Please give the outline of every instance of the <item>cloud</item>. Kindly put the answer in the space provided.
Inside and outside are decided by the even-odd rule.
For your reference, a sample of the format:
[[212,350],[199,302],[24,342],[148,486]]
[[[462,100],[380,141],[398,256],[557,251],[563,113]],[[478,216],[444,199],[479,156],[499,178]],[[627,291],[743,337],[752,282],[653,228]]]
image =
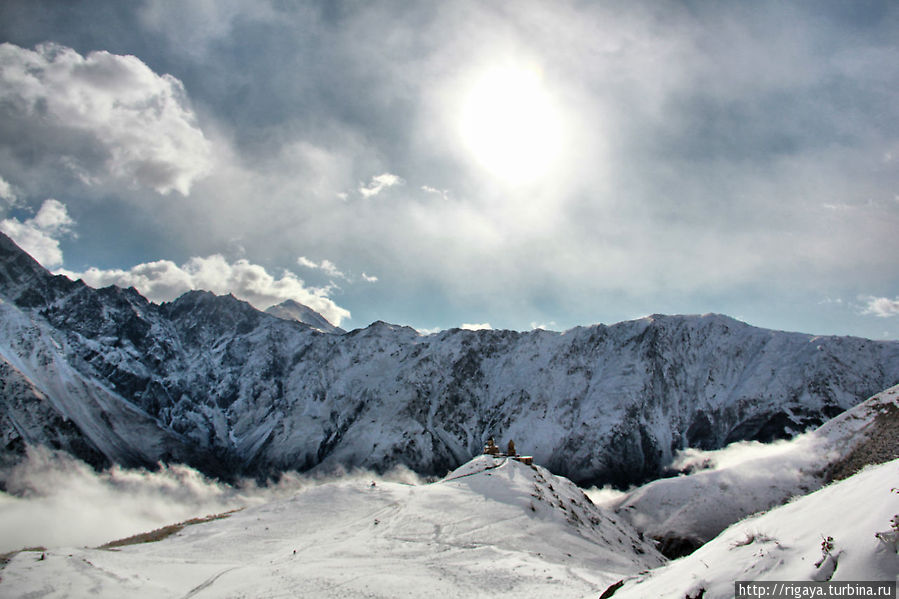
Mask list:
[[372,283],[376,282],[379,280],[377,276],[371,275],[369,275],[364,272],[363,271],[362,276],[363,280],[367,282]]
[[588,489],[584,489],[584,493],[593,501],[593,503],[607,509],[614,509],[619,502],[629,494],[608,485],[601,488],[595,486]]
[[424,185],[420,188],[427,193],[440,196],[444,200],[449,200],[449,190],[442,190],[430,186]]
[[33,545],[52,547],[71,545],[97,545],[194,517],[217,513],[240,507],[251,501],[237,490],[205,478],[196,471],[184,466],[163,467],[158,473],[116,468],[97,474],[87,465],[61,452],[55,452],[42,448],[28,448],[27,460],[10,469],[0,472],[7,493],[0,493],[0,551],[10,551]]
[[29,157],[20,153],[19,163],[27,168],[32,160],[49,161],[63,167],[86,184],[93,185],[112,180],[149,188],[164,195],[174,191],[187,196],[194,182],[208,173],[212,165],[212,146],[200,129],[181,82],[170,75],[157,75],[136,56],[122,56],[99,50],[83,56],[71,48],[51,43],[41,44],[31,51],[5,42],[0,47],[0,123],[0,147],[7,146],[13,155],[22,148],[30,148]]
[[416,330],[421,336],[426,336],[438,333],[444,330],[439,327],[435,327],[431,328],[416,328]]
[[73,219],[69,216],[65,205],[54,199],[47,199],[43,203],[35,216],[22,222],[15,218],[10,218],[0,221],[0,230],[7,235],[18,245],[46,268],[53,269],[63,264],[63,256],[59,244],[60,237],[71,232],[71,227],[74,223]]
[[152,0],[142,4],[137,12],[141,24],[148,29],[167,38],[169,43],[175,44],[193,57],[199,59],[205,58],[210,50],[213,43],[232,34],[235,22],[241,19],[265,22],[275,18],[274,12],[267,2],[256,2],[248,3],[241,0],[198,0],[190,2],[183,2],[176,0]]
[[13,191],[12,186],[4,179],[0,176],[0,199],[4,200],[11,205],[16,204],[17,200],[17,196]]
[[402,185],[406,182],[398,176],[390,173],[384,173],[380,175],[373,176],[370,183],[366,186],[360,186],[358,191],[363,197],[367,198],[376,196],[384,189],[398,185]]
[[470,330],[474,331],[479,330],[492,330],[493,327],[488,323],[477,323],[473,324],[469,323],[462,323],[459,328],[463,330]]
[[7,492],[0,492],[0,553],[33,546],[55,547],[74,546],[94,546],[193,518],[256,505],[291,496],[313,486],[326,484],[337,478],[344,480],[402,482],[413,486],[426,482],[403,466],[381,474],[361,470],[339,471],[332,476],[317,476],[283,473],[277,483],[261,487],[249,480],[231,486],[208,478],[192,468],[182,465],[162,466],[156,471],[115,467],[98,473],[84,463],[64,453],[40,447],[28,447],[26,458],[14,466],[0,470],[0,481]]
[[[662,311],[742,313],[755,324],[831,333],[884,321],[810,305],[825,280],[831,295],[854,299],[858,289],[875,289],[884,272],[895,272],[899,254],[896,145],[887,123],[897,122],[895,49],[895,7],[870,6],[849,16],[833,3],[811,9],[787,3],[766,3],[749,10],[731,2],[695,12],[680,5],[661,10],[655,3],[520,2],[512,10],[499,3],[423,3],[412,8],[382,2],[346,11],[337,3],[148,0],[137,11],[99,11],[92,2],[73,9],[35,0],[27,18],[9,19],[4,28],[14,40],[94,40],[94,48],[127,48],[148,65],[166,65],[184,84],[201,113],[204,134],[215,141],[215,172],[192,188],[192,202],[163,202],[165,212],[146,219],[146,234],[177,241],[181,256],[204,256],[239,235],[252,255],[283,256],[285,266],[307,275],[291,262],[309,248],[349,270],[365,247],[366,270],[391,278],[391,293],[353,295],[354,315],[406,322],[464,322],[473,304],[500,326],[524,327],[557,319],[560,327]],[[536,64],[546,90],[564,111],[568,138],[558,173],[534,191],[500,189],[477,168],[459,138],[459,110],[478,75],[506,62]],[[0,172],[13,179],[19,197],[64,197],[61,188],[40,188],[6,165],[9,151],[22,156],[77,156],[65,168],[91,181],[104,174],[104,150],[75,136],[19,135],[11,105],[0,104]],[[396,189],[380,178],[402,172],[410,189]],[[110,228],[135,214],[109,212]],[[154,244],[136,238],[132,252]],[[810,299],[805,304],[789,301],[794,293]],[[869,207],[866,197],[890,204]],[[453,201],[439,201],[448,188]]]
[[[801,460],[806,460],[815,453],[813,449],[818,447],[819,439],[809,435],[801,435],[789,440],[777,440],[770,443],[763,443],[756,441],[743,441],[735,442],[716,450],[704,450],[693,448],[687,448],[676,452],[670,468],[676,471],[687,472],[706,470],[720,470],[736,467],[762,459],[785,457],[797,457]],[[788,461],[784,458],[784,466],[788,466]]]
[[321,288],[309,287],[291,271],[284,271],[280,278],[275,278],[263,266],[252,263],[245,259],[229,262],[220,253],[203,257],[193,257],[181,266],[169,260],[161,260],[139,264],[127,270],[117,269],[104,270],[92,267],[83,272],[56,271],[74,279],[79,278],[92,287],[115,285],[122,287],[134,287],[143,295],[152,301],[170,301],[190,290],[201,289],[220,294],[230,293],[262,310],[291,298],[317,311],[328,320],[338,326],[342,320],[351,316],[349,311],[337,305],[328,295],[330,287]]
[[317,263],[309,259],[304,256],[300,256],[297,260],[298,264],[307,268],[321,270],[330,276],[336,278],[347,279],[347,275],[338,269],[336,265],[332,262],[324,258],[321,262]]
[[892,299],[885,297],[876,297],[870,296],[866,298],[867,304],[862,314],[873,315],[884,318],[899,316],[899,297]]

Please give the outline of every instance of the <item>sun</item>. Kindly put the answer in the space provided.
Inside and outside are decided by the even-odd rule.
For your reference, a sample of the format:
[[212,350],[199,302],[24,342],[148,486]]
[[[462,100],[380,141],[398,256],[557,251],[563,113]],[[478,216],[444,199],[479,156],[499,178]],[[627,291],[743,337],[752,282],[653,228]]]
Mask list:
[[534,182],[547,173],[558,159],[561,151],[562,124],[559,110],[544,85],[541,71],[534,67],[512,66],[490,68],[476,77],[470,89],[463,99],[459,129],[463,144],[474,160],[493,175],[509,183],[522,184]]

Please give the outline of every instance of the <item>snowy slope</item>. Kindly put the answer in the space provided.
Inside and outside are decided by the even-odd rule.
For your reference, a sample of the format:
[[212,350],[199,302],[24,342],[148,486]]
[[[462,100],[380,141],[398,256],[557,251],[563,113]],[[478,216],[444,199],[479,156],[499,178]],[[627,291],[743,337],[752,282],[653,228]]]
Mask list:
[[[479,453],[487,436],[513,440],[539,463],[578,482],[627,484],[657,477],[681,447],[713,449],[741,439],[767,440],[791,435],[818,424],[899,380],[899,344],[844,337],[820,337],[759,329],[721,315],[657,316],[606,326],[579,327],[563,333],[451,330],[424,337],[412,329],[380,322],[342,335],[323,334],[300,323],[276,318],[234,298],[196,290],[161,306],[149,302],[132,289],[96,289],[49,274],[6,239],[0,239],[0,297],[17,327],[0,327],[0,357],[26,377],[6,387],[1,399],[7,406],[35,406],[34,391],[47,399],[28,427],[21,407],[0,416],[3,455],[10,460],[23,453],[26,442],[67,448],[86,460],[152,464],[159,459],[183,460],[211,474],[265,476],[283,471],[355,466],[384,470],[402,463],[421,473],[441,476]],[[96,409],[82,410],[80,396],[92,396]],[[138,433],[124,431],[129,421],[141,425]],[[40,356],[33,352],[31,338],[39,340]],[[56,366],[44,371],[43,360]]]
[[314,329],[324,333],[345,334],[345,330],[332,324],[320,314],[307,306],[293,300],[286,300],[280,304],[272,306],[265,310],[266,313],[281,319],[295,321],[306,324]]
[[419,486],[345,478],[308,488],[293,496],[241,511],[226,518],[184,528],[180,533],[158,542],[124,546],[113,550],[61,548],[40,553],[21,552],[1,571],[0,595],[39,597],[233,597],[444,597],[593,597],[616,580],[661,564],[663,558],[611,514],[593,506],[577,487],[543,469],[500,459],[478,458],[437,483]]
[[[899,485],[899,459],[884,464],[870,467],[855,475],[761,515],[740,521],[689,556],[672,562],[666,566],[629,580],[614,595],[615,599],[655,597],[662,598],[702,597],[706,599],[730,598],[734,596],[734,582],[771,580],[792,581],[878,581],[899,580],[899,555],[897,551],[897,533],[891,529],[891,520],[899,511],[899,497],[895,490]],[[822,539],[832,536],[833,548],[827,556],[822,552]]]
[[663,551],[669,555],[694,548],[711,539],[732,524],[751,514],[765,510],[817,489],[834,478],[844,478],[865,464],[885,462],[899,457],[899,385],[876,395],[812,431],[799,435],[794,440],[764,444],[743,442],[715,451],[702,452],[686,451],[676,464],[685,468],[705,468],[687,475],[656,480],[630,492],[612,506],[639,530],[663,542]]
[[5,396],[0,405],[0,424],[3,428],[5,446],[24,446],[28,444],[46,444],[75,453],[96,465],[105,464],[107,456],[115,456],[117,462],[125,464],[145,464],[160,461],[192,461],[197,459],[191,443],[160,426],[158,422],[116,393],[113,386],[84,376],[66,359],[68,340],[40,319],[32,319],[25,311],[3,301],[0,305],[0,388]]

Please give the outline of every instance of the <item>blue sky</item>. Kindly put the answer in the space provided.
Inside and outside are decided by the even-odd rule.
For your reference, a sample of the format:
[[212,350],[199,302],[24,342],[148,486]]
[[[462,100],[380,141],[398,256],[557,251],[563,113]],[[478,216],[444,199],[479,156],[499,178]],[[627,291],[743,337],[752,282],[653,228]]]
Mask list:
[[378,319],[428,330],[471,324],[522,330],[618,322],[652,313],[724,313],[767,328],[899,339],[899,6],[894,2],[340,2],[236,1],[53,2],[6,0],[0,7],[0,226],[49,268],[98,285],[133,285],[153,301],[166,301],[193,287],[234,294],[262,307],[290,298],[311,306],[345,329],[362,327]]

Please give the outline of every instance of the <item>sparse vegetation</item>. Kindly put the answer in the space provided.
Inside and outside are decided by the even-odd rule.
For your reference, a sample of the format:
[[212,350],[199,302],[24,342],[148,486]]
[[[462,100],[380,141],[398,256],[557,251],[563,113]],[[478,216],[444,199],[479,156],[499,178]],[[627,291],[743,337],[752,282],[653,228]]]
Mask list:
[[899,457],[899,407],[895,404],[889,403],[878,407],[872,423],[864,433],[861,441],[854,446],[850,452],[829,466],[824,476],[827,483],[845,479],[869,465],[885,463]]
[[776,542],[776,539],[765,534],[755,531],[746,531],[744,534],[744,538],[733,542],[731,545],[731,549],[746,546],[756,543]]
[[815,563],[815,568],[820,568],[829,557],[833,557],[834,541],[832,536],[822,536],[822,542],[820,546],[822,554],[821,558]]
[[[47,549],[41,545],[36,547],[31,547],[0,554],[0,571],[2,571],[9,561],[18,554],[22,552],[41,552],[41,559],[44,559],[44,553]],[[0,576],[0,580],[2,580],[2,576]]]
[[164,539],[184,529],[186,526],[203,523],[226,518],[234,513],[242,510],[244,508],[240,508],[217,514],[191,519],[178,523],[159,528],[152,531],[131,536],[123,539],[115,540],[100,546],[96,549],[113,549],[119,547],[143,543],[156,542]]
[[[875,533],[875,537],[894,552],[899,553],[899,514],[895,514],[890,520],[890,530]],[[895,488],[891,488],[891,493],[899,493],[899,489]]]

